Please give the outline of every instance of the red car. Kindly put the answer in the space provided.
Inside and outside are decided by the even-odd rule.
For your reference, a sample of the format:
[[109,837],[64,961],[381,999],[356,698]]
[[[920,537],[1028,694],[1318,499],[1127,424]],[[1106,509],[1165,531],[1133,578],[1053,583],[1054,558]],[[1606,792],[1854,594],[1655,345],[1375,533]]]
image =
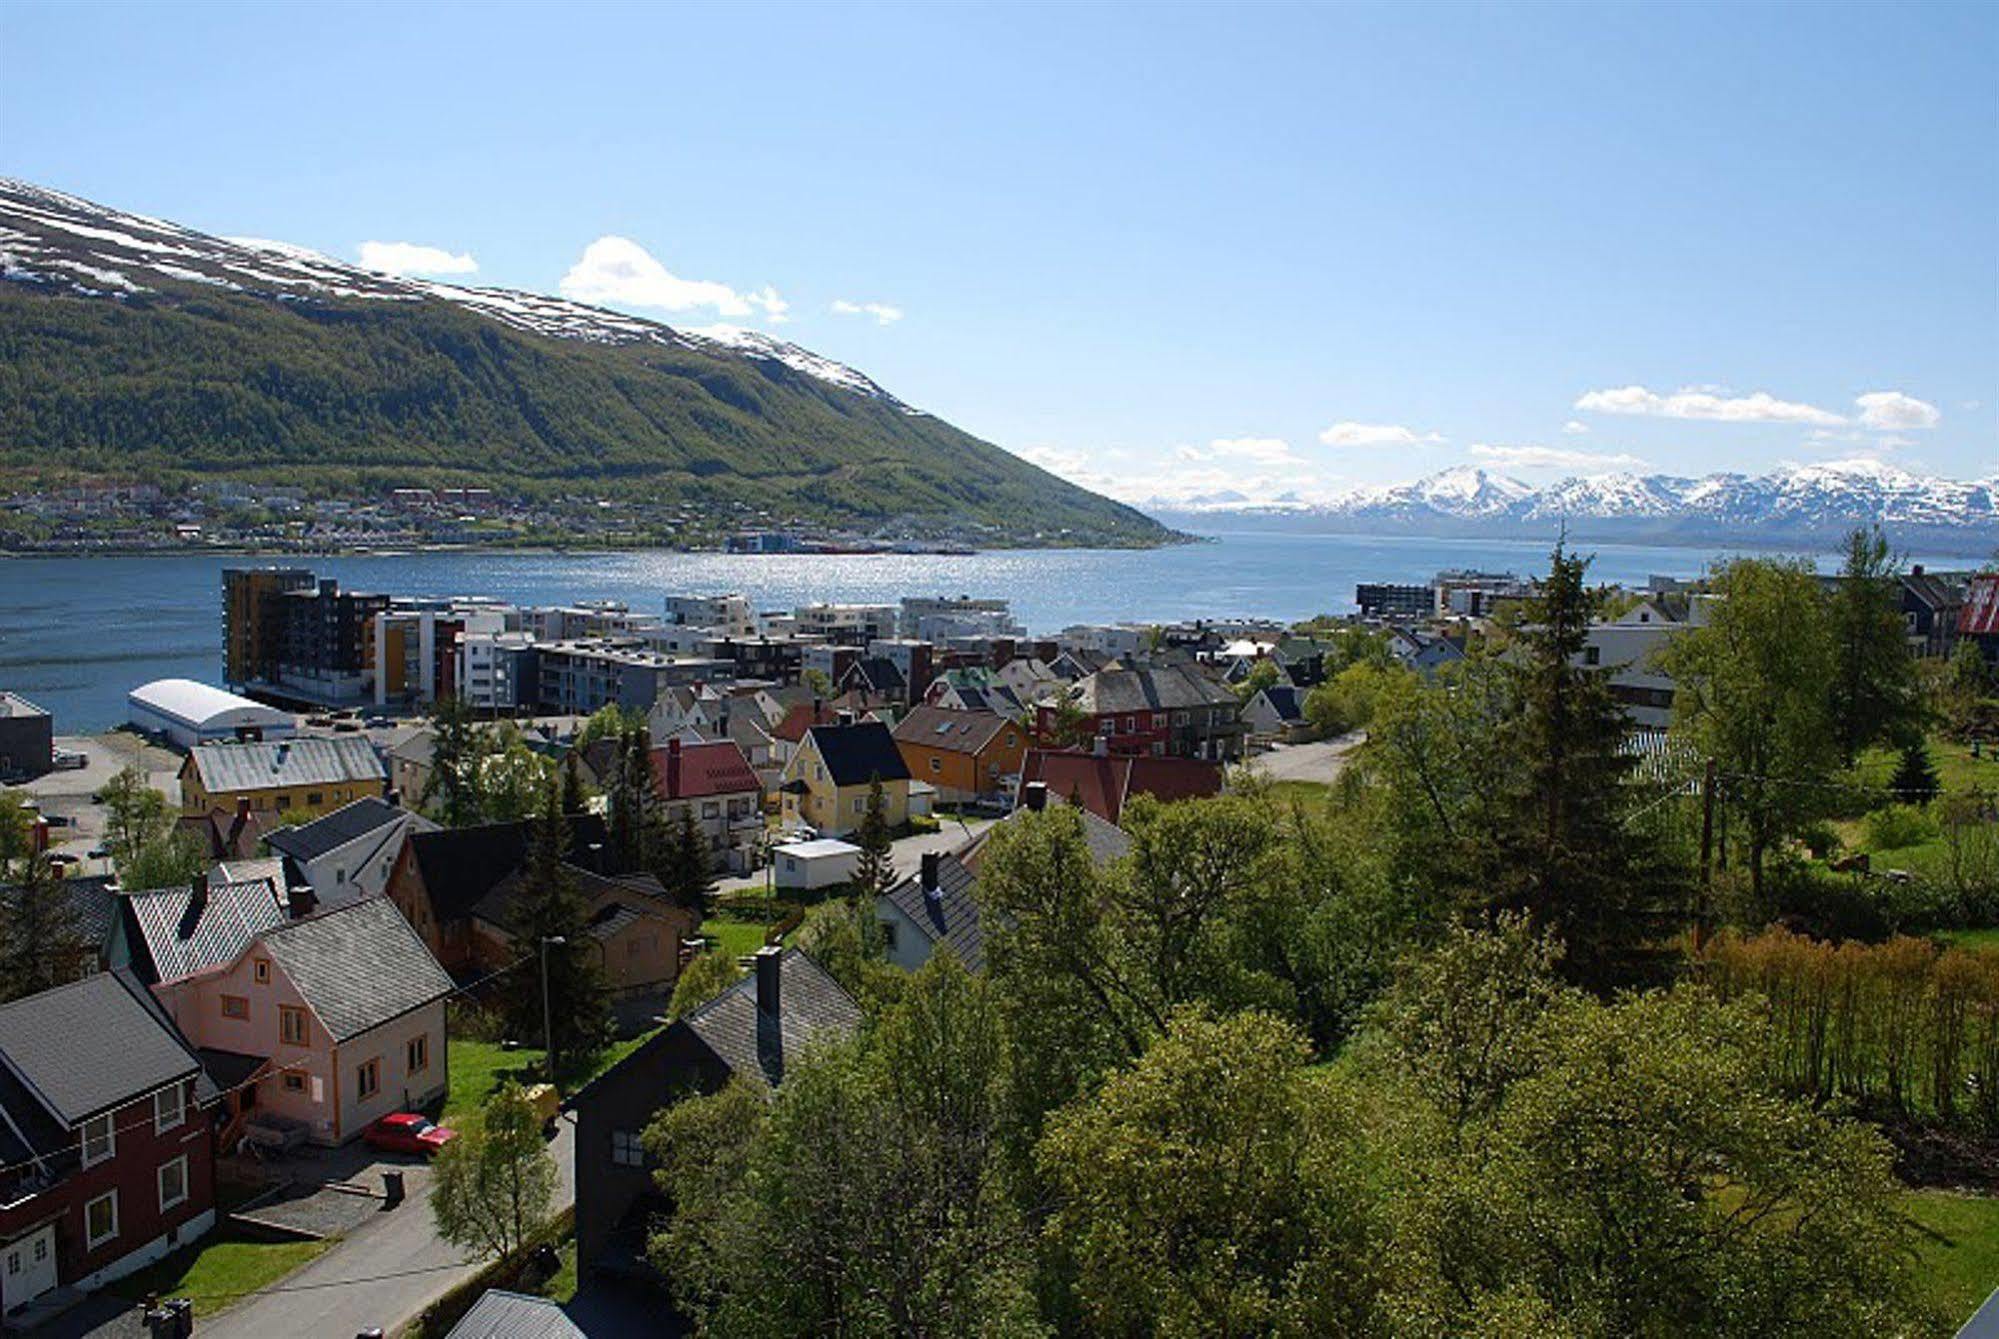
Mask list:
[[383,1116],[371,1124],[364,1133],[364,1140],[373,1148],[426,1156],[433,1155],[457,1137],[455,1130],[435,1124],[418,1113],[400,1112]]

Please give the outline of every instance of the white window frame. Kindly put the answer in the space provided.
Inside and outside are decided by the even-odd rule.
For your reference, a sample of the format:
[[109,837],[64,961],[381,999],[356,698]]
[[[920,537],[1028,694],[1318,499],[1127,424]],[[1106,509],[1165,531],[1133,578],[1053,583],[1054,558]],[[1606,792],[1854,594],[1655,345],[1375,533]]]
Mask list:
[[[116,1122],[111,1112],[84,1122],[81,1134],[82,1166],[87,1168],[110,1160],[116,1156],[117,1142]],[[102,1152],[92,1156],[93,1127],[102,1126]]]
[[[154,1094],[154,1121],[156,1134],[162,1134],[179,1127],[186,1119],[186,1103],[185,1094],[180,1084],[176,1083],[169,1088],[163,1089]],[[162,1103],[169,1098],[173,1104],[170,1120]]]
[[380,1057],[375,1057],[356,1066],[357,1084],[356,1090],[358,1100],[366,1100],[381,1093]]
[[[181,1155],[160,1165],[156,1172],[156,1187],[158,1191],[160,1212],[165,1213],[186,1203],[189,1199],[188,1162],[186,1155]],[[179,1172],[179,1195],[171,1200],[166,1195],[165,1175],[168,1171],[177,1168]]]
[[[83,1214],[87,1249],[93,1249],[118,1238],[119,1211],[118,1191],[113,1189],[86,1202]],[[111,1213],[109,1230],[102,1235],[94,1235],[91,1227],[92,1211],[99,1203],[109,1203]]]

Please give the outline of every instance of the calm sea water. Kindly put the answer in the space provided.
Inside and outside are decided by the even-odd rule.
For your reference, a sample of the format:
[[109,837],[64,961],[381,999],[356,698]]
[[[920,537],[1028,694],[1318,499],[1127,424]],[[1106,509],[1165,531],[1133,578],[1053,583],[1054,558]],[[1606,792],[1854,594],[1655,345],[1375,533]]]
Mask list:
[[[741,591],[759,608],[787,608],[814,600],[891,603],[903,595],[1004,596],[1031,631],[1048,633],[1077,622],[1253,616],[1293,619],[1349,610],[1359,581],[1426,581],[1441,568],[1474,567],[1530,573],[1544,567],[1547,542],[1229,533],[1208,543],[1145,551],[1008,551],[965,556],[740,556],[649,551],[611,554],[433,553],[288,559],[352,588],[400,594],[488,595],[520,602],[555,603],[588,598],[622,599],[636,610],[657,611],[664,594]],[[122,721],[126,691],[152,679],[175,675],[216,682],[221,668],[220,570],[226,566],[277,560],[192,556],[0,560],[0,688],[20,693],[56,713],[58,733],[82,733]],[[1592,579],[1639,584],[1650,574],[1696,576],[1713,555],[1689,548],[1599,545]]]

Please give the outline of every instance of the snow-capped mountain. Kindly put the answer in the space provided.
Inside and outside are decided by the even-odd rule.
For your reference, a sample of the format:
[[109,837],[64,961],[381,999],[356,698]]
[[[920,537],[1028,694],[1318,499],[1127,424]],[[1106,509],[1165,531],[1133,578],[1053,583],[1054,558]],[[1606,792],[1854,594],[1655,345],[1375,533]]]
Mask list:
[[1828,542],[1856,524],[1880,523],[1902,543],[1940,544],[1979,554],[1999,546],[1999,478],[1968,482],[1920,476],[1875,460],[1859,459],[1787,467],[1762,476],[1721,473],[1698,478],[1617,474],[1570,478],[1539,488],[1470,466],[1459,466],[1407,484],[1359,488],[1317,504],[1217,505],[1198,507],[1160,501],[1145,508],[1166,518],[1198,514],[1209,526],[1231,517],[1260,519],[1290,529],[1401,531],[1438,535],[1538,535],[1561,523],[1579,538],[1701,543],[1765,543]]
[[476,287],[387,275],[289,243],[249,237],[218,238],[167,221],[122,211],[19,180],[0,177],[0,278],[58,287],[85,296],[130,297],[190,284],[296,302],[333,298],[405,303],[439,300],[460,304],[509,327],[540,335],[608,344],[657,343],[771,360],[839,388],[909,409],[861,372],[769,335],[722,325],[687,330],[549,295],[491,287]]

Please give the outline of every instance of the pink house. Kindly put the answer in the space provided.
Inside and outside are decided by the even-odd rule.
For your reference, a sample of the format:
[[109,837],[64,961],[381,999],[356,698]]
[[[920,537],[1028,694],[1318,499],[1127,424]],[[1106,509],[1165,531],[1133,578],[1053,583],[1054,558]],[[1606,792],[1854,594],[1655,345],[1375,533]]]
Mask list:
[[216,965],[154,986],[154,993],[182,1031],[200,1048],[210,1074],[226,1074],[237,1093],[225,1144],[254,1111],[270,1111],[305,1123],[313,1143],[344,1144],[380,1115],[416,1107],[442,1096],[448,1086],[444,1004],[453,984],[392,902],[379,896],[264,930],[236,955]]

